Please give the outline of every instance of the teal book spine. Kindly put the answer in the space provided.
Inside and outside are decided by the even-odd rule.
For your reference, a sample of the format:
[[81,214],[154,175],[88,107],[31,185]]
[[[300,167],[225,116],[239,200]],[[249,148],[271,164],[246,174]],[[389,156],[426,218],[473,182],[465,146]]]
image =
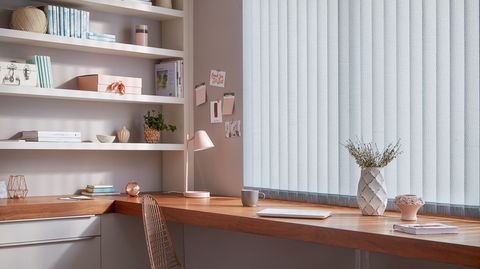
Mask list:
[[70,37],[75,37],[74,20],[74,10],[75,9],[71,8],[69,10],[70,16],[69,14],[70,24]]
[[69,8],[64,8],[64,36],[69,37],[70,37],[70,20],[69,15],[70,13]]
[[60,24],[59,7],[57,6],[55,6],[55,33],[56,35],[60,35],[60,29],[59,24]]
[[41,86],[42,88],[46,88],[48,87],[47,84],[48,83],[46,73],[46,65],[43,56],[36,56],[38,57],[41,68],[42,83]]
[[77,38],[81,38],[81,29],[80,25],[81,23],[80,14],[80,10],[75,10],[75,20],[76,36]]
[[46,62],[46,66],[47,84],[47,88],[53,88],[53,79],[52,75],[51,58],[48,56],[44,56],[45,62]]
[[59,34],[60,36],[64,36],[64,7],[59,7],[59,22],[60,30]]

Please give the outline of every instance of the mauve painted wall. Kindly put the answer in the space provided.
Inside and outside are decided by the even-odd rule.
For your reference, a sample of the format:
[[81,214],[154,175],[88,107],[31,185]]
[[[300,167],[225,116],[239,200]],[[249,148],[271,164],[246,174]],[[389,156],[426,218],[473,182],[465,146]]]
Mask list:
[[[409,259],[374,253],[362,253],[363,261],[357,260],[355,250],[345,249],[261,236],[184,225],[184,241],[186,268],[299,268],[378,269],[389,268],[393,269],[410,268],[460,269],[465,267]],[[224,92],[234,92],[236,97],[235,115],[223,119],[243,119],[242,90],[242,0],[194,0],[194,83],[208,82],[210,69],[220,69],[227,72],[225,89],[207,86],[208,100],[220,99]],[[207,131],[215,144],[215,149],[195,153],[195,189],[205,189],[220,195],[238,195],[243,185],[243,151],[241,138],[228,139],[224,138],[224,124],[210,124],[210,108],[208,103],[194,108],[194,122],[195,130],[203,129]]]

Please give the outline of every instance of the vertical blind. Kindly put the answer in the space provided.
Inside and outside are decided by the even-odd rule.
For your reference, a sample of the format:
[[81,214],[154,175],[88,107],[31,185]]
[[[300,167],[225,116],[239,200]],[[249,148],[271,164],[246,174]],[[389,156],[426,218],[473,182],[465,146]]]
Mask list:
[[408,193],[416,194],[431,202],[480,206],[480,174],[479,127],[480,123],[479,70],[479,0],[243,0],[244,50],[244,186],[303,192],[355,195],[360,170],[342,145],[349,138],[373,141],[380,147],[401,138],[403,154],[383,170],[389,196]]

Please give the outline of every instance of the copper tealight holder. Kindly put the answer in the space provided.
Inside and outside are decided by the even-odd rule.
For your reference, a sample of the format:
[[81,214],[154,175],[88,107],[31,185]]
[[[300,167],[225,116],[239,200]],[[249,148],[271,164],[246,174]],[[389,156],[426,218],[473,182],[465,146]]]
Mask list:
[[8,197],[11,199],[25,198],[27,196],[28,190],[25,178],[25,176],[21,175],[11,175],[8,180],[7,189]]

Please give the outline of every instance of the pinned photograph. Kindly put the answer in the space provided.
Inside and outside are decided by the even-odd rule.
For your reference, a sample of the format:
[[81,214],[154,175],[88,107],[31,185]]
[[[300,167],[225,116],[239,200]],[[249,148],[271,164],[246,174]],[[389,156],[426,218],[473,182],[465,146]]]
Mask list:
[[196,100],[196,106],[198,106],[205,103],[206,101],[206,87],[205,83],[203,83],[201,84],[196,86],[195,90]]
[[211,101],[210,106],[211,119],[211,123],[220,123],[223,121],[222,116],[222,101],[218,100],[219,101]]
[[230,138],[237,137],[241,137],[241,121],[239,120],[235,120],[237,121],[229,121],[225,122],[225,137]]
[[225,71],[211,70],[210,77],[210,84],[211,86],[220,87],[224,88],[225,86],[226,73]]

